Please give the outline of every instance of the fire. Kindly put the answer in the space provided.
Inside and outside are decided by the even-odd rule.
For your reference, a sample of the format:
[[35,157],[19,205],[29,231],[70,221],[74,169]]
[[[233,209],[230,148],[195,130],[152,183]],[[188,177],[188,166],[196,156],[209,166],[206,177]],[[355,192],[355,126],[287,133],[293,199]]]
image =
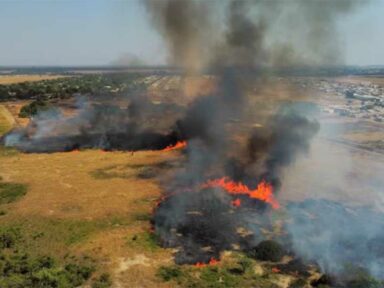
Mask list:
[[174,145],[170,145],[160,151],[169,151],[173,150],[182,149],[186,147],[187,146],[187,142],[185,141],[179,141]]
[[280,273],[281,272],[279,268],[275,267],[274,267],[270,270],[274,273]]
[[213,266],[213,265],[217,265],[219,262],[219,261],[212,257],[211,256],[210,262],[209,260],[208,264],[202,262],[198,262],[195,264],[193,265],[196,267],[204,267],[208,265]]
[[241,200],[237,198],[237,199],[234,200],[230,203],[234,206],[237,207],[241,206]]
[[[263,180],[258,185],[256,189],[251,189],[243,183],[230,180],[227,176],[222,178],[208,181],[203,185],[203,188],[212,187],[218,187],[222,188],[231,194],[235,195],[239,194],[243,194],[247,195],[251,198],[258,199],[268,203],[275,209],[278,209],[280,206],[273,194],[273,189],[272,185]],[[234,202],[231,203],[234,204]]]

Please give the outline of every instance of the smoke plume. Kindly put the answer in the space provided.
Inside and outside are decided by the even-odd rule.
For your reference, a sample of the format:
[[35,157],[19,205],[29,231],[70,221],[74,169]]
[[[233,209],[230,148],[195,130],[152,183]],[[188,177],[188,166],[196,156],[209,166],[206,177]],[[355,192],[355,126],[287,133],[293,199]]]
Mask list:
[[[255,75],[255,68],[272,67],[291,67],[307,65],[334,65],[343,63],[343,55],[336,23],[340,17],[356,9],[363,2],[346,0],[336,1],[325,0],[259,1],[186,1],[167,0],[163,1],[146,1],[146,6],[168,46],[171,63],[181,66],[187,71],[211,71],[217,80],[217,89],[212,93],[199,98],[188,108],[185,116],[177,122],[177,130],[188,142],[185,167],[170,180],[164,181],[165,195],[156,210],[153,219],[154,231],[159,235],[165,246],[177,247],[176,262],[182,263],[208,262],[212,257],[217,259],[223,250],[233,248],[236,243],[243,251],[263,240],[259,229],[270,225],[266,211],[270,211],[269,198],[252,200],[249,195],[256,195],[263,180],[272,185],[275,197],[284,184],[283,177],[300,156],[309,153],[311,140],[319,130],[319,124],[314,117],[313,109],[307,105],[279,102],[279,95],[271,99],[273,93],[265,94],[273,80],[264,81],[266,74]],[[366,267],[373,275],[380,276],[382,261],[380,225],[378,221],[365,227],[365,222],[378,216],[361,208],[350,214],[343,205],[312,200],[314,202],[292,203],[285,208],[291,221],[285,227],[290,240],[279,239],[289,249],[307,261],[316,261],[323,271],[340,274],[345,263]],[[255,90],[250,93],[246,83],[251,79],[257,83]],[[239,234],[238,227],[250,232],[245,235]],[[245,123],[258,123],[257,128],[252,128]],[[315,219],[308,218],[308,214],[315,215]],[[207,37],[206,31],[210,31],[212,37]],[[192,65],[190,59],[198,59]]]
[[166,114],[174,116],[181,113],[182,108],[169,104],[154,105],[142,94],[132,94],[119,100],[125,100],[126,107],[119,106],[104,99],[99,99],[83,97],[78,98],[75,107],[76,113],[68,115],[59,109],[44,111],[32,118],[27,127],[13,130],[2,138],[2,142],[7,146],[15,147],[24,152],[44,153],[96,148],[106,150],[134,151],[141,150],[160,150],[176,144],[180,140],[176,132],[172,131],[170,126],[167,122]]

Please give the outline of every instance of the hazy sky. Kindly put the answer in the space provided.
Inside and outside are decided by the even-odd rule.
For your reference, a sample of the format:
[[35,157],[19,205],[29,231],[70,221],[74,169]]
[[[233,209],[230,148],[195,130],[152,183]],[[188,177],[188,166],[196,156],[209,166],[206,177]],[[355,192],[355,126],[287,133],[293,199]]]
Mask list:
[[[15,65],[103,65],[110,64],[121,58],[137,57],[150,64],[165,64],[166,54],[164,44],[158,34],[154,31],[149,22],[149,18],[139,0],[44,0],[0,0],[0,66]],[[384,0],[374,0],[368,4],[363,6],[353,14],[340,19],[340,26],[344,51],[346,56],[346,64],[359,65],[375,65],[384,64]]]

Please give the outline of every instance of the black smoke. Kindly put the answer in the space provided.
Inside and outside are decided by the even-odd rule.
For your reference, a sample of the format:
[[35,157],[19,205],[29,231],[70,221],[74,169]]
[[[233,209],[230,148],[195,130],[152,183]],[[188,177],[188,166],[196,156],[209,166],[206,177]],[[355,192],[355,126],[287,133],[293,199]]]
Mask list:
[[93,102],[89,99],[82,98],[77,102],[76,112],[72,115],[66,115],[60,110],[45,111],[32,118],[27,127],[15,129],[2,138],[3,145],[17,148],[24,152],[42,153],[61,152],[83,149],[89,149],[93,148],[111,151],[115,150],[126,151],[149,150],[160,150],[173,145],[182,140],[177,132],[173,131],[167,121],[172,122],[177,115],[181,114],[183,109],[177,105],[161,103],[157,105],[152,103],[142,95],[141,97],[132,97],[126,107],[121,107],[115,104],[103,101]]

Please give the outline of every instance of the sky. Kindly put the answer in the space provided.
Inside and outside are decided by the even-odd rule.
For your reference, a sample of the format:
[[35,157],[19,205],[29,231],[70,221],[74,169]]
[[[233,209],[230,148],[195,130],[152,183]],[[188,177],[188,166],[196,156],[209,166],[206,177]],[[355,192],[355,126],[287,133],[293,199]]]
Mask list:
[[[136,60],[132,63],[141,63],[153,65],[165,64],[167,59],[165,44],[150,23],[149,17],[140,0],[0,0],[0,66],[79,66],[110,65],[119,61]],[[353,13],[340,19],[339,26],[343,52],[346,58],[346,65],[384,65],[384,0],[373,0]]]

